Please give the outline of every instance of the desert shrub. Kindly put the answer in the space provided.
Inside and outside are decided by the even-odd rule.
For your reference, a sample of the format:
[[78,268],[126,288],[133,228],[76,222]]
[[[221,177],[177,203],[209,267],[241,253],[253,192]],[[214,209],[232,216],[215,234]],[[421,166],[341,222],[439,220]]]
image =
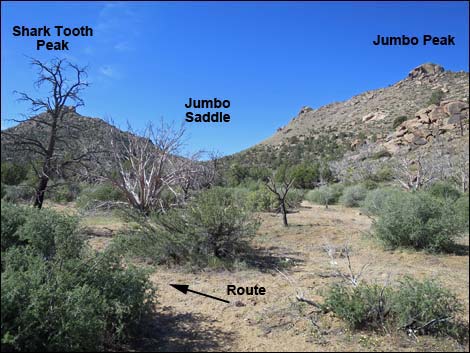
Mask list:
[[357,184],[357,185],[350,186],[345,188],[340,199],[340,203],[348,207],[359,207],[361,203],[365,198],[367,194],[367,190],[365,186],[361,184]]
[[469,210],[469,195],[468,193],[464,195],[462,195],[458,200],[457,199],[453,205],[453,207],[454,211],[457,218],[457,222],[460,226],[461,224],[461,229],[465,232],[469,233],[469,217],[470,219]]
[[25,180],[28,174],[28,168],[24,166],[16,164],[9,162],[1,162],[1,183],[8,185],[17,185],[21,183],[21,182]]
[[3,188],[3,193],[2,200],[12,203],[16,203],[20,202],[29,201],[34,197],[34,189],[26,185],[7,185],[2,184]]
[[391,312],[397,328],[412,330],[420,334],[427,334],[448,335],[455,336],[459,335],[458,328],[457,317],[462,311],[463,307],[455,294],[444,288],[436,282],[431,280],[426,280],[420,281],[406,276],[400,283],[399,287],[394,292]]
[[387,158],[392,156],[390,152],[388,150],[384,149],[373,154],[372,159],[376,159]]
[[275,195],[265,187],[263,187],[258,190],[250,192],[247,196],[247,203],[248,207],[254,211],[265,212],[271,212],[276,210],[279,206],[279,204],[276,195]]
[[[111,250],[100,253],[94,253],[85,247],[84,238],[79,233],[76,220],[49,210],[42,210],[2,204],[1,233],[2,240],[1,333],[2,351],[89,351],[102,350],[128,338],[138,323],[140,317],[150,310],[150,304],[154,294],[145,273],[130,266],[122,266],[119,254]],[[4,247],[4,237],[13,235],[19,241]]]
[[438,106],[444,97],[444,92],[440,90],[434,90],[432,93],[430,98],[428,102],[427,103],[428,106],[434,104]]
[[343,187],[341,184],[335,184],[331,185],[325,185],[313,190],[311,190],[305,195],[305,199],[313,203],[328,206],[326,205],[336,204],[341,196],[342,195]]
[[303,200],[305,195],[305,190],[299,189],[290,189],[286,197],[286,206],[292,209],[298,208]]
[[[84,245],[83,238],[76,230],[78,226],[78,219],[74,217],[54,212],[39,212],[35,209],[27,211],[26,219],[16,232],[20,240],[27,245],[35,253],[46,259],[52,258],[59,254],[61,258],[74,258],[78,257]],[[22,208],[16,208],[21,212]]]
[[461,196],[461,192],[458,190],[452,185],[448,183],[444,182],[436,182],[429,186],[428,190],[428,193],[435,197],[443,199],[447,199],[451,201],[455,201]]
[[108,183],[99,184],[87,187],[84,187],[77,199],[77,206],[80,208],[85,209],[91,206],[96,202],[115,201],[125,201],[125,197],[121,190]]
[[402,191],[391,194],[383,205],[373,226],[375,236],[380,240],[388,247],[392,248],[403,247],[410,247],[416,249],[425,249],[431,251],[446,251],[450,250],[454,243],[455,238],[462,234],[464,226],[455,212],[452,204],[448,201],[436,198],[424,192],[411,193]]
[[[280,204],[278,199],[276,195],[269,190],[263,185],[257,190],[246,193],[246,201],[248,208],[254,211],[261,212],[275,212],[279,210]],[[286,197],[286,206],[292,209],[299,207],[304,197],[305,191],[298,189],[290,189]]]
[[27,218],[28,213],[27,209],[22,207],[10,204],[6,202],[1,202],[1,250],[2,252],[12,246],[18,245],[22,245],[24,242],[20,240],[20,236],[18,231],[20,227],[24,224]]
[[366,197],[362,203],[361,207],[364,212],[369,215],[378,215],[382,209],[388,198],[395,193],[400,192],[400,191],[394,188],[390,187],[382,187],[384,188],[379,188],[368,191]]
[[54,186],[49,189],[50,197],[53,201],[61,203],[62,202],[70,202],[75,200],[78,196],[80,192],[80,187],[78,184],[70,182],[58,182],[61,183]]
[[404,122],[408,120],[409,119],[405,116],[400,116],[396,118],[395,118],[392,125],[393,129],[395,129]]
[[234,196],[232,190],[224,188],[216,187],[200,193],[184,208],[171,210],[163,214],[153,214],[150,220],[141,218],[137,220],[139,228],[119,239],[119,245],[129,250],[128,253],[132,256],[160,263],[188,265],[201,268],[206,267],[211,263],[222,263],[228,266],[236,260],[249,249],[248,240],[254,236],[259,224],[252,214],[246,204],[246,200]]
[[354,329],[375,329],[383,327],[387,313],[390,309],[391,303],[391,289],[387,287],[385,288],[375,284],[366,284],[362,283],[355,287],[349,286],[342,284],[336,284],[331,287],[325,299],[325,305],[327,309],[332,311],[339,317],[348,323],[349,326]]
[[301,164],[293,167],[290,172],[291,176],[295,178],[294,183],[294,187],[298,188],[303,189],[313,188],[318,181],[320,174],[319,170],[317,165],[311,165]]
[[332,285],[325,297],[324,309],[329,310],[343,320],[353,329],[375,329],[391,328],[398,330],[410,331],[416,334],[448,335],[461,340],[468,338],[468,331],[458,318],[463,312],[463,306],[454,293],[444,288],[436,282],[431,280],[420,281],[406,276],[395,286],[380,286],[376,284],[361,283],[357,286],[350,286],[343,283]]

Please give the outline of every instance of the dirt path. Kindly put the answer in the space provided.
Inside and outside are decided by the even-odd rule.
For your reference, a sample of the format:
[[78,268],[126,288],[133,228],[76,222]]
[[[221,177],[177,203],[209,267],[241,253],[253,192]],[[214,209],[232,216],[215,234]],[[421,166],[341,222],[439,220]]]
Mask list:
[[[366,280],[382,282],[408,274],[417,277],[433,277],[457,293],[464,302],[468,316],[469,255],[432,255],[410,251],[384,251],[364,234],[370,229],[370,220],[357,210],[335,207],[326,210],[322,207],[304,204],[299,213],[289,215],[290,226],[286,229],[282,227],[280,219],[276,215],[262,214],[262,225],[256,239],[256,246],[263,250],[271,258],[260,257],[259,264],[262,269],[247,269],[234,272],[222,271],[193,274],[160,269],[152,275],[152,279],[159,289],[156,322],[149,327],[150,338],[139,343],[139,350],[180,351],[304,351],[419,350],[459,350],[466,349],[449,340],[424,337],[417,342],[400,335],[389,336],[370,333],[355,333],[348,331],[344,324],[330,315],[313,314],[314,307],[298,302],[295,298],[296,291],[300,291],[308,298],[322,302],[321,293],[329,284],[339,279],[333,276],[335,266],[347,272],[347,261],[341,254],[341,247],[348,243],[351,248],[351,258],[354,271],[358,271],[364,264],[370,264],[364,274]],[[239,286],[265,286],[267,295],[250,297],[235,297],[226,295],[226,287],[229,283]],[[183,294],[170,287],[170,283],[189,284],[192,289],[230,300],[230,305],[192,294]],[[289,265],[283,271],[289,281],[272,266],[273,258],[281,265]],[[326,245],[333,254],[332,260],[325,251]]]

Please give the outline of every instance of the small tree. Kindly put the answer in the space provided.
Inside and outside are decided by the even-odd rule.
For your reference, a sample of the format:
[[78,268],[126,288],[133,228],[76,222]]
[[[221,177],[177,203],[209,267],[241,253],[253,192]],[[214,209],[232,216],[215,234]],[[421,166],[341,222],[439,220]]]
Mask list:
[[[15,150],[25,152],[31,160],[31,165],[35,169],[38,179],[34,201],[34,206],[38,208],[42,207],[46,190],[51,177],[56,171],[75,163],[81,163],[91,151],[90,145],[70,148],[70,144],[74,143],[72,134],[81,128],[74,125],[69,113],[74,112],[76,107],[84,105],[80,92],[89,85],[83,80],[87,77],[86,69],[73,64],[64,59],[55,59],[48,63],[33,58],[31,64],[38,69],[38,78],[35,83],[37,87],[48,86],[49,90],[48,96],[44,98],[34,98],[26,93],[14,91],[20,95],[19,100],[30,102],[32,112],[39,115],[22,120],[13,120],[17,122],[31,124],[32,129],[10,129],[1,133],[7,138],[6,143],[12,145]],[[38,169],[37,161],[41,162]]]
[[278,200],[279,204],[280,211],[282,215],[283,219],[283,224],[286,228],[288,225],[287,216],[287,212],[286,199],[289,191],[290,191],[295,179],[293,176],[288,173],[287,168],[284,166],[278,170],[278,172],[274,175],[267,177],[265,181],[265,185],[271,192],[275,194]]

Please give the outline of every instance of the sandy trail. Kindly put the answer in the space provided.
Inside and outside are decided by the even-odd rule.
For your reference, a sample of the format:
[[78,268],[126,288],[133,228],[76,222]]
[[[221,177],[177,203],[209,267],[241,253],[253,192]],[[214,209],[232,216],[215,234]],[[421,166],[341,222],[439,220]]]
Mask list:
[[[235,272],[221,271],[217,272],[211,271],[195,274],[163,269],[158,269],[150,278],[159,287],[156,321],[149,326],[148,338],[139,342],[138,350],[181,351],[298,351],[425,350],[458,350],[466,349],[449,340],[425,337],[418,342],[406,338],[361,332],[350,332],[344,324],[330,315],[316,314],[314,307],[298,302],[295,298],[296,291],[300,291],[308,298],[321,302],[321,291],[339,278],[333,276],[335,266],[347,272],[347,261],[341,254],[341,245],[350,244],[353,270],[358,271],[364,264],[370,264],[363,276],[367,280],[382,283],[389,278],[394,279],[406,274],[422,277],[436,278],[447,287],[458,293],[465,305],[468,316],[469,290],[469,255],[432,255],[410,251],[384,251],[364,234],[370,229],[371,221],[356,210],[335,206],[328,209],[304,203],[300,212],[289,215],[290,227],[282,227],[280,217],[262,213],[262,224],[255,243],[270,259],[260,257],[260,269],[247,269]],[[226,287],[229,283],[239,286],[264,286],[267,292],[265,296],[226,296]],[[191,289],[232,301],[227,304],[189,293],[185,295],[170,287],[170,283],[189,284]],[[324,249],[325,245],[338,248],[332,261]],[[282,264],[289,264],[288,268],[281,270],[288,276],[289,281],[275,269]],[[272,265],[274,259],[279,265]]]

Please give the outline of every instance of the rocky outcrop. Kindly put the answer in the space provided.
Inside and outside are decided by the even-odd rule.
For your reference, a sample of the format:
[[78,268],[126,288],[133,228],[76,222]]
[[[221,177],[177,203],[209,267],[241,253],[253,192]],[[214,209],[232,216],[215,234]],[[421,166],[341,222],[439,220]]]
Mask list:
[[427,63],[419,66],[415,68],[409,72],[408,77],[412,79],[436,74],[443,72],[444,72],[444,68],[442,66],[435,64],[431,63]]
[[298,115],[301,115],[307,113],[314,110],[312,109],[314,108],[308,107],[310,106],[305,106],[300,109],[302,110],[300,110]]
[[383,145],[386,150],[392,154],[396,154],[403,145],[408,147],[425,145],[434,139],[438,136],[455,130],[468,129],[469,109],[468,103],[458,100],[442,101],[439,105],[433,104],[416,112],[415,118],[405,121],[399,125],[394,133],[388,136],[387,140]]
[[385,112],[379,111],[371,113],[370,113],[362,117],[362,122],[369,122],[382,120],[389,115]]

